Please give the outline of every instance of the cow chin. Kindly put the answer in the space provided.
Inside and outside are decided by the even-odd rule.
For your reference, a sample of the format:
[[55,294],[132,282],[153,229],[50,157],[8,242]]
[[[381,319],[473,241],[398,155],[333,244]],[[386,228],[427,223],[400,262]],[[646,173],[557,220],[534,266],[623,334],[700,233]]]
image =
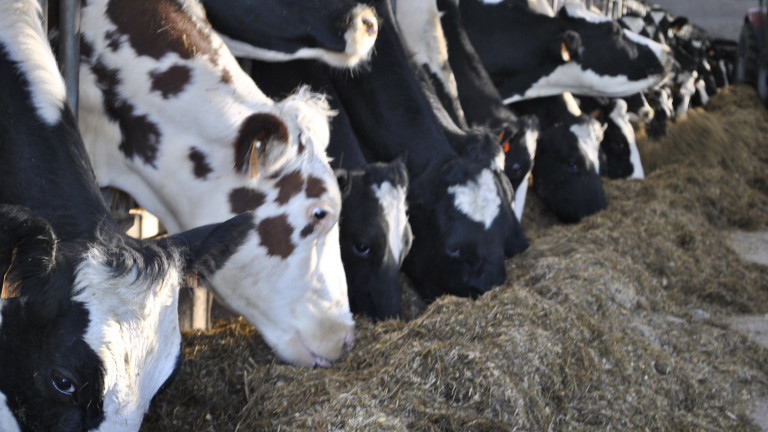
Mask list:
[[378,19],[374,10],[369,6],[360,4],[353,9],[348,18],[349,28],[344,36],[346,43],[345,55],[349,58],[344,66],[348,67],[357,65],[361,61],[365,61],[370,57],[378,32]]
[[[225,299],[229,308],[245,317],[261,334],[265,341],[281,359],[298,366],[326,366],[341,357],[352,344],[354,337],[354,322],[348,301],[346,279],[340,256],[338,241],[338,227],[334,226],[326,237],[315,242],[297,245],[290,255],[284,258],[267,255],[256,260],[253,253],[235,253],[223,267],[213,275],[211,282],[217,288],[220,298]],[[245,286],[252,287],[247,292],[221,291]],[[242,249],[251,252],[259,248],[246,245]]]

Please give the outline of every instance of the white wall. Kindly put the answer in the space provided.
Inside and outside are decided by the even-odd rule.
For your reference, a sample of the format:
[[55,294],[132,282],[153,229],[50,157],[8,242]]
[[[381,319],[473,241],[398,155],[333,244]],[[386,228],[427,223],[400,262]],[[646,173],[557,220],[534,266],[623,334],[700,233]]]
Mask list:
[[711,38],[724,38],[738,40],[743,19],[749,8],[758,7],[758,0],[651,0],[652,3],[658,4],[677,16],[686,16],[693,23],[707,30]]

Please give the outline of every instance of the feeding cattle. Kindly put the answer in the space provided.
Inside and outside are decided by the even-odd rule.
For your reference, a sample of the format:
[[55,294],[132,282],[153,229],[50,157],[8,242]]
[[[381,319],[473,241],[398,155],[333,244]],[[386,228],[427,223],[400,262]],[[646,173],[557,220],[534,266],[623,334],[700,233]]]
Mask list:
[[378,32],[378,20],[373,8],[355,0],[336,0],[332,2],[309,2],[302,0],[203,0],[203,5],[210,21],[236,56],[271,61],[282,61],[311,58],[317,59],[338,67],[354,66],[369,57]]
[[558,97],[540,98],[517,102],[511,106],[517,112],[536,115],[541,123],[541,132],[538,139],[532,172],[533,190],[559,219],[566,222],[577,222],[583,218],[606,208],[607,204],[600,176],[600,143],[603,138],[603,128],[596,120],[582,113],[572,95],[566,93]]
[[627,102],[622,99],[580,97],[578,101],[580,109],[605,126],[600,146],[601,150],[606,159],[600,163],[600,174],[612,179],[619,178],[643,178],[644,174],[636,142],[634,130],[627,111]]
[[343,106],[339,104],[338,97],[328,75],[331,71],[323,65],[310,61],[297,61],[278,63],[254,61],[251,74],[260,87],[271,97],[283,97],[299,85],[309,85],[315,90],[325,92],[335,113],[331,123],[330,141],[327,150],[344,191],[340,227],[341,254],[346,273],[350,306],[352,313],[366,315],[379,320],[400,316],[402,307],[399,285],[400,268],[412,242],[412,234],[406,211],[407,207],[408,175],[404,162],[399,159],[389,162],[368,162]]
[[669,71],[671,59],[668,48],[649,39],[624,30],[615,22],[603,16],[590,12],[577,2],[567,2],[555,17],[534,12],[513,0],[504,0],[498,2],[462,1],[459,6],[466,30],[472,43],[506,103],[526,99],[570,92],[581,95],[617,97],[630,95],[660,82]]
[[216,271],[205,276],[222,303],[249,320],[281,358],[298,365],[328,365],[352,345],[354,324],[347,297],[347,287],[339,249],[338,220],[341,210],[341,193],[325,152],[329,137],[328,120],[331,113],[322,97],[303,89],[278,103],[266,97],[242,69],[206,20],[201,6],[196,1],[176,0],[91,0],[83,7],[81,23],[80,126],[100,184],[125,191],[160,219],[171,233],[221,220],[245,212],[255,228],[231,241],[231,256],[218,262]]
[[529,177],[532,166],[539,126],[535,116],[520,118],[504,105],[499,94],[468,39],[456,3],[430,0],[421,0],[399,5],[395,14],[405,43],[417,64],[427,76],[444,108],[456,124],[478,128],[488,128],[497,136],[504,154],[504,170],[514,189],[514,211],[519,221],[522,217]]
[[65,101],[65,87],[43,32],[39,3],[34,0],[1,0],[0,9],[0,143],[0,272],[3,276],[0,303],[0,423],[1,431],[110,431],[137,431],[154,395],[170,382],[181,359],[181,337],[178,321],[178,296],[182,275],[197,261],[200,274],[207,274],[232,253],[228,241],[246,234],[252,228],[250,220],[240,217],[153,242],[143,242],[128,237],[118,228],[101,196],[72,113]]
[[402,46],[389,2],[382,2],[377,5],[377,13],[383,20],[369,68],[351,73],[332,73],[335,89],[361,143],[379,160],[391,160],[407,152],[407,165],[410,179],[408,196],[409,218],[414,234],[414,241],[403,267],[422,296],[429,301],[444,293],[477,296],[505,279],[504,256],[521,251],[528,245],[517,221],[511,213],[511,205],[504,202],[511,198],[508,180],[499,175],[492,165],[493,154],[460,154],[452,148],[425,95],[407,55]]

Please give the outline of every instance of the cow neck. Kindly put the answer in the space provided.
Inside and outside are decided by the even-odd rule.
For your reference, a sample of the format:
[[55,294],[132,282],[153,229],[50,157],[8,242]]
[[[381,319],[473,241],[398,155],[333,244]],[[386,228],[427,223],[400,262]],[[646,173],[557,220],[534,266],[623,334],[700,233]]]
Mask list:
[[495,121],[500,120],[516,121],[515,116],[503,103],[499,93],[466,34],[459,10],[453,1],[442,1],[445,6],[442,10],[441,21],[443,26],[449,53],[449,62],[457,83],[459,98],[466,118],[469,124],[485,124],[489,122],[491,126],[496,126]]
[[98,189],[94,175],[70,109],[64,104],[59,120],[53,126],[44,122],[31,102],[29,81],[21,74],[17,73],[17,63],[2,55],[0,59],[0,82],[4,83],[0,88],[0,141],[0,159],[5,166],[0,171],[0,202],[24,205],[49,222],[60,239],[64,241],[76,238],[94,238],[96,227],[103,223],[114,224]]
[[408,172],[415,176],[433,166],[440,165],[457,156],[443,132],[402,45],[391,10],[386,2],[380,2],[377,6],[377,12],[383,21],[368,70],[355,72],[351,74],[333,74],[334,87],[350,118],[358,138],[363,145],[368,147],[378,160],[388,161],[406,153]]

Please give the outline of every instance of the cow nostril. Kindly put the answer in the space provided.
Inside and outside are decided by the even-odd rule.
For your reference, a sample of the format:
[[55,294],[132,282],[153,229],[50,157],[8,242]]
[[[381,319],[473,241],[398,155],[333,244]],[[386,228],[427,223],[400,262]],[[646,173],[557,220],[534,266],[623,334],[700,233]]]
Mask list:
[[349,333],[345,338],[343,344],[344,350],[347,352],[351,351],[354,345],[354,337],[352,333]]
[[375,36],[377,33],[377,26],[376,21],[368,17],[363,17],[362,19],[362,23],[366,33],[371,36]]

